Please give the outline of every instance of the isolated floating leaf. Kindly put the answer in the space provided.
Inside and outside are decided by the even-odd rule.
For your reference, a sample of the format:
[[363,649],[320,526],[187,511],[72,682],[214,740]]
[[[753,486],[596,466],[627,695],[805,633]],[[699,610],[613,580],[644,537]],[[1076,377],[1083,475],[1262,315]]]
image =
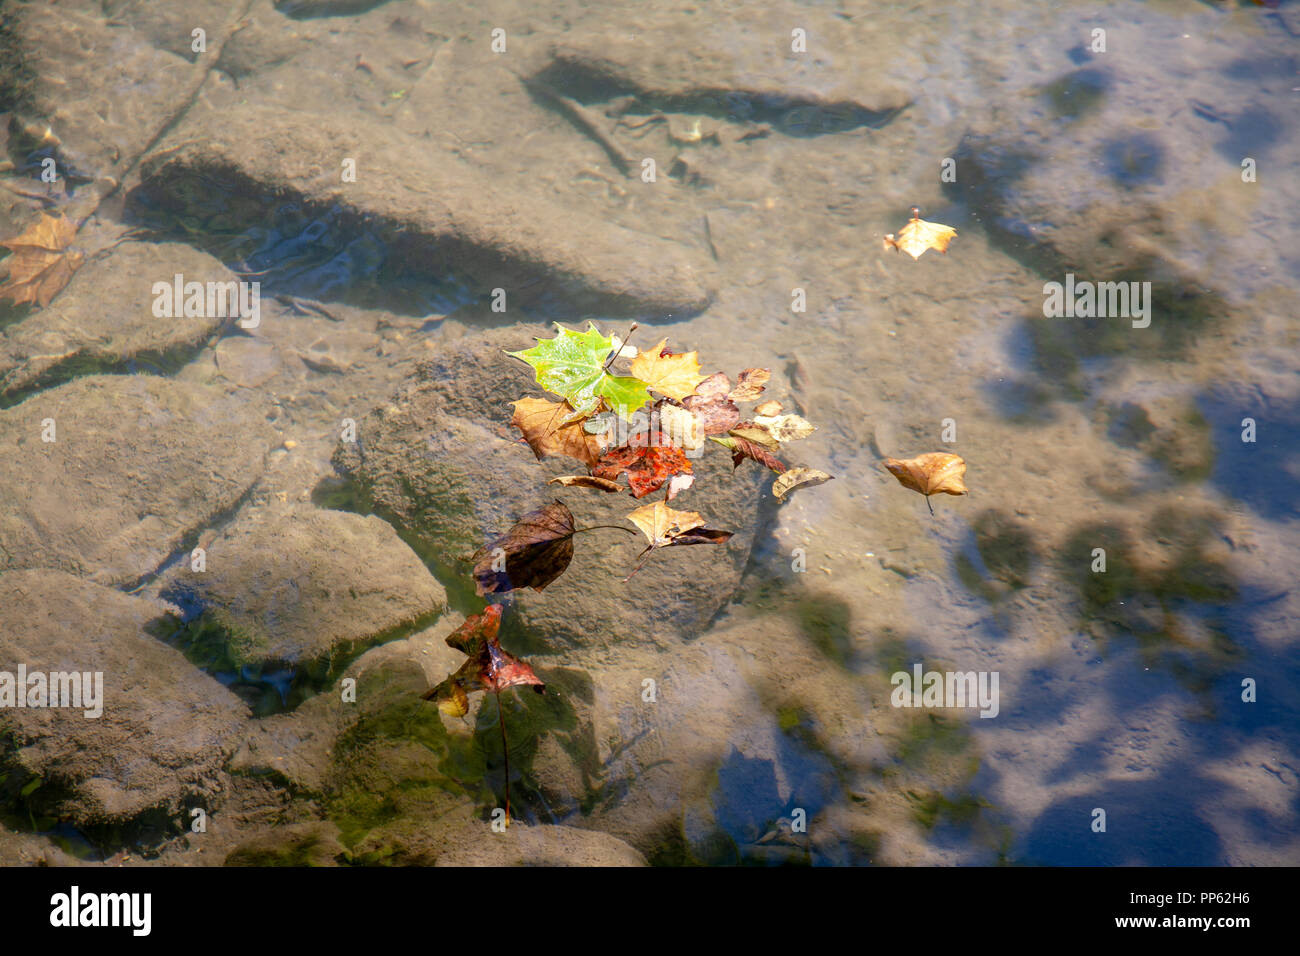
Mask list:
[[771,372],[765,368],[752,368],[743,370],[739,375],[738,384],[731,391],[729,396],[732,401],[741,402],[747,402],[756,400],[765,388],[766,384],[770,378]]
[[632,496],[640,498],[657,490],[674,475],[693,473],[692,464],[681,449],[669,443],[661,432],[635,433],[628,443],[605,454],[591,472],[595,477],[613,480],[626,472]]
[[754,411],[756,420],[760,417],[771,417],[779,415],[782,410],[782,406],[780,402],[773,400],[757,405]]
[[628,418],[651,398],[645,384],[637,378],[611,375],[606,369],[606,362],[615,346],[615,338],[602,335],[591,322],[587,331],[580,333],[565,328],[557,323],[558,334],[553,339],[539,339],[537,345],[527,350],[505,353],[527,363],[535,369],[537,383],[545,389],[566,399],[578,416],[587,416],[596,412],[603,401],[620,416]]
[[785,495],[796,488],[817,485],[833,480],[833,476],[819,470],[801,467],[796,467],[788,470],[774,481],[772,488],[773,493],[778,500],[784,500]]
[[679,401],[692,394],[705,377],[701,375],[696,352],[673,354],[666,351],[666,338],[651,349],[640,352],[631,363],[631,373],[653,391]]
[[0,287],[0,298],[9,298],[14,304],[35,303],[44,308],[69,281],[84,259],[81,253],[68,251],[68,247],[76,236],[77,226],[65,217],[42,213],[39,221],[17,237],[0,242],[12,252],[7,261],[9,272],[8,280]]
[[463,716],[468,710],[468,692],[485,690],[497,693],[511,686],[532,685],[538,694],[544,692],[545,684],[536,675],[530,665],[504,651],[499,645],[498,634],[502,610],[499,605],[490,605],[480,614],[472,615],[445,640],[449,646],[466,654],[468,658],[457,671],[423,695],[423,699],[437,701],[439,709],[454,716]]
[[884,247],[897,249],[909,254],[915,259],[919,258],[927,249],[934,249],[944,254],[950,242],[957,234],[955,229],[946,225],[919,220],[919,207],[911,207],[912,218],[899,231],[897,236],[890,234],[884,237]]
[[950,453],[928,453],[909,459],[885,458],[884,465],[903,486],[927,496],[939,493],[962,495],[968,492],[963,480],[966,464],[961,457]]
[[712,436],[725,433],[740,421],[739,407],[728,397],[731,390],[730,381],[724,373],[719,372],[711,376],[698,386],[694,394],[682,399],[683,407],[695,414],[701,423],[706,435]]
[[515,411],[510,424],[519,429],[538,460],[551,455],[564,455],[577,459],[590,467],[598,461],[601,451],[601,444],[597,435],[591,434],[584,428],[585,421],[571,421],[576,412],[568,402],[557,403],[535,398],[524,398],[512,403]]
[[611,493],[622,491],[623,487],[615,481],[590,475],[576,475],[572,476],[561,476],[550,479],[547,484],[557,484],[568,487],[587,487]]
[[478,594],[500,593],[529,586],[539,592],[561,575],[570,564],[573,553],[572,537],[575,532],[573,514],[563,503],[556,501],[519,518],[506,534],[491,541],[471,557]]

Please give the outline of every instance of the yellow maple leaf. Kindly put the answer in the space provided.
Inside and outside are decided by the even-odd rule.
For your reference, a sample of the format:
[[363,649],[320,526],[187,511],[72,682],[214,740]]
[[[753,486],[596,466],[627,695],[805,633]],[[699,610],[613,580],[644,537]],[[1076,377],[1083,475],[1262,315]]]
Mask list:
[[40,220],[20,235],[12,239],[0,241],[12,254],[8,259],[9,277],[0,288],[0,298],[8,298],[15,304],[36,303],[44,308],[68,282],[85,257],[79,252],[70,252],[66,249],[78,233],[76,224],[62,216],[53,216],[42,212]]
[[690,396],[705,379],[700,373],[697,353],[669,354],[663,353],[667,343],[666,338],[652,348],[638,353],[631,363],[631,374],[660,395],[681,401]]
[[935,249],[945,254],[949,243],[957,234],[954,228],[946,225],[924,221],[919,218],[919,207],[911,207],[912,218],[899,231],[898,235],[891,234],[884,236],[884,247],[897,249],[909,254],[915,259],[919,258],[927,249]]

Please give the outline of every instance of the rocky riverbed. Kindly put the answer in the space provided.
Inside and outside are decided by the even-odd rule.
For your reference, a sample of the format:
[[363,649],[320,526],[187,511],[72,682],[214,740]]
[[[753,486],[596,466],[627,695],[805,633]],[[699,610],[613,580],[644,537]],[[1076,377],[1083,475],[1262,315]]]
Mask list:
[[[1242,4],[962,5],[926,10],[871,4],[437,4],[412,0],[192,0],[176,3],[10,2],[0,13],[0,240],[17,236],[51,213],[75,220],[82,263],[48,304],[0,302],[0,673],[102,674],[102,716],[67,707],[0,707],[0,863],[73,865],[1276,864],[1300,862],[1296,559],[1300,549],[1300,294],[1296,9]],[[588,526],[620,523],[632,499],[546,484],[574,462],[536,459],[511,426],[513,400],[543,393],[513,351],[586,320],[646,348],[664,337],[712,370],[772,369],[765,395],[820,426],[789,458],[837,477],[777,501],[768,471],[713,449],[675,503],[734,533],[724,546],[665,549],[628,579],[642,545],[617,532],[579,536],[571,568],[550,587],[502,594],[502,646],[531,663],[547,692],[476,695],[463,718],[420,699],[466,659],[444,639],[484,605],[463,558],[525,513],[559,498]],[[998,711],[895,707],[894,675],[916,667],[998,673]],[[926,503],[881,468],[881,459],[941,450],[962,455],[970,494]],[[1044,283],[1124,283],[1150,315],[1048,315]],[[883,246],[913,207],[958,231],[949,251],[912,258]],[[217,314],[182,291],[257,281],[256,311]],[[494,830],[505,787],[498,717],[508,725],[513,826]]]

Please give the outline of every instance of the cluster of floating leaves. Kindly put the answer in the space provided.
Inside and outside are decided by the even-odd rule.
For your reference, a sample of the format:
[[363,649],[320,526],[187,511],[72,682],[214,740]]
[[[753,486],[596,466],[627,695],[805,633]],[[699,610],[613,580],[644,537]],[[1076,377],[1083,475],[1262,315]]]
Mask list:
[[[702,374],[697,352],[672,352],[666,338],[650,348],[638,350],[600,332],[593,323],[581,333],[556,324],[557,334],[526,350],[506,353],[532,366],[538,383],[562,401],[525,397],[515,402],[512,422],[538,459],[561,454],[586,465],[587,472],[551,479],[553,484],[608,493],[629,492],[636,500],[663,491],[663,500],[636,509],[625,516],[649,541],[633,573],[654,550],[674,546],[724,543],[733,533],[707,527],[707,520],[696,512],[678,510],[667,505],[695,482],[692,458],[708,440],[729,450],[736,468],[748,458],[779,475],[773,489],[780,501],[795,487],[824,483],[833,476],[811,468],[788,469],[778,456],[784,445],[810,436],[816,428],[800,416],[786,412],[778,401],[764,401],[745,417],[740,406],[761,401],[771,371],[753,367],[739,372],[734,385],[726,373]],[[572,555],[573,515],[558,502],[523,517],[509,533],[489,543],[475,558],[475,577],[481,595],[529,585],[539,591],[561,574]],[[608,437],[617,432],[618,418],[628,423],[649,407],[648,427],[635,430],[618,446]],[[544,547],[537,541],[540,531],[552,542]],[[628,375],[615,370],[617,363],[626,361]]]

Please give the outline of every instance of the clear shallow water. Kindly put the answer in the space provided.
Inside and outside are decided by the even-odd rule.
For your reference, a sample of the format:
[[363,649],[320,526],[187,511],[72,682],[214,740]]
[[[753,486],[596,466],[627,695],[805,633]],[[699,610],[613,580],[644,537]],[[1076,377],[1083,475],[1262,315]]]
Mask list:
[[[199,101],[216,109],[310,110],[346,124],[379,122],[409,138],[383,154],[387,175],[401,176],[403,158],[438,149],[523,197],[544,197],[612,224],[682,243],[710,263],[713,300],[700,314],[645,317],[649,329],[716,368],[772,367],[774,392],[821,427],[794,458],[837,479],[754,511],[755,545],[738,589],[711,624],[650,645],[621,634],[573,648],[542,634],[512,633],[506,645],[552,671],[554,700],[506,699],[508,721],[525,729],[511,756],[517,817],[613,833],[657,863],[1283,864],[1297,862],[1296,535],[1296,197],[1294,9],[1225,10],[1189,3],[923,9],[897,6],[620,10],[492,4],[470,17],[391,2],[361,16],[305,20],[301,38],[259,9],[234,81],[217,75]],[[276,458],[250,508],[323,492],[339,418],[383,404],[416,362],[517,322],[580,317],[544,297],[524,315],[464,304],[470,283],[393,260],[374,232],[282,206],[265,220],[230,223],[185,222],[166,233],[263,278],[263,293],[313,297],[344,320],[301,314],[197,354],[175,375],[185,381],[242,386],[281,403],[277,425],[299,445]],[[867,99],[883,84],[905,88],[912,102],[889,121],[810,135],[807,113],[764,119],[665,96],[628,116],[668,115],[645,132],[608,114],[609,92],[573,90],[621,150],[658,159],[661,189],[618,174],[606,149],[564,114],[532,99],[507,72],[544,59],[548,43],[630,35],[689,37],[711,57],[635,67],[668,89],[734,58],[737,83],[799,82],[832,99],[841,88]],[[432,755],[406,778],[353,783],[322,804],[354,850],[374,828],[433,815],[443,791],[468,796],[482,815],[501,798],[497,710],[490,699],[459,729],[414,710],[356,733],[357,758],[414,739]],[[1066,276],[1153,282],[1152,324],[1045,317],[1042,286]],[[891,707],[891,676],[920,662],[925,670],[998,672],[999,714]],[[935,501],[935,515],[880,468],[880,457],[943,450],[964,456],[971,495]],[[948,253],[913,260],[881,248],[913,206],[959,232]],[[422,552],[463,614],[479,608],[448,555]],[[484,53],[483,23],[502,23],[518,42],[505,67]],[[801,16],[811,23],[809,60],[784,52]],[[302,352],[328,354],[343,376],[295,361]],[[405,780],[429,799],[401,802],[382,793]],[[122,217],[152,225],[144,190]],[[665,689],[651,707],[634,692],[647,676]],[[438,654],[445,626],[409,639]],[[135,11],[135,29],[166,39],[146,12]],[[1244,157],[1257,160],[1258,182],[1240,180]],[[683,138],[698,118],[717,138]],[[1105,53],[1089,49],[1097,27],[1108,31]],[[793,289],[805,290],[807,312],[791,312]],[[1256,442],[1242,442],[1242,419],[1255,419]]]

